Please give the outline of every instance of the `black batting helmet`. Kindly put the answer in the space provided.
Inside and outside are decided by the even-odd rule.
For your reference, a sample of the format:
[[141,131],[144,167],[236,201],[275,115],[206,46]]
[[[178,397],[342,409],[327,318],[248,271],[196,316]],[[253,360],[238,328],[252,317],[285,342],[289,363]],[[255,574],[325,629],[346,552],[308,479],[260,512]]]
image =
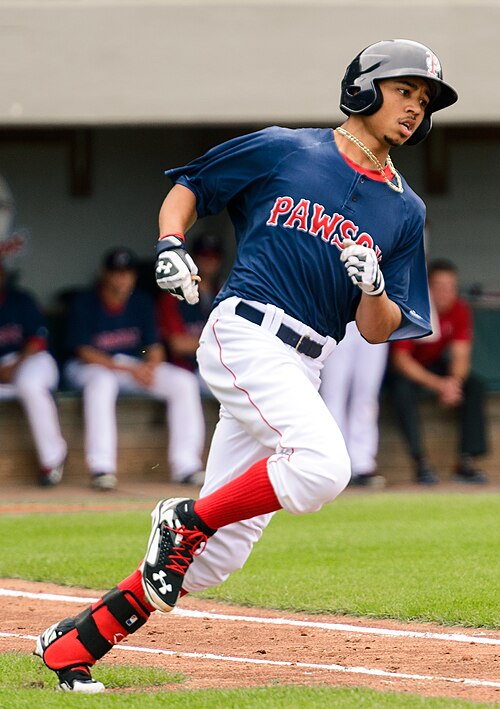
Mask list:
[[454,89],[443,81],[441,65],[436,55],[426,46],[414,41],[401,39],[381,41],[371,45],[360,52],[347,68],[341,86],[340,108],[347,115],[355,114],[368,115],[375,113],[382,106],[382,94],[377,84],[377,80],[409,76],[422,77],[428,81],[432,91],[431,100],[426,109],[424,119],[417,130],[405,144],[414,146],[426,137],[432,126],[432,113],[451,105],[457,101],[458,97]]

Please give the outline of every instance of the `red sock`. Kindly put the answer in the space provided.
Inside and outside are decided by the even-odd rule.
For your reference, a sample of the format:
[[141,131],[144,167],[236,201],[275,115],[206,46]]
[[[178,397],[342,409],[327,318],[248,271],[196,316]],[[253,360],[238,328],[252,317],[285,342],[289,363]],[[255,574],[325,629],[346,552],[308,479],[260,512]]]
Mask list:
[[[126,629],[116,619],[110,612],[104,604],[100,600],[91,606],[94,611],[93,618],[101,635],[113,645],[119,642],[129,635]],[[122,591],[129,591],[133,593],[134,597],[129,594],[126,596],[128,601],[136,608],[138,615],[144,618],[148,618],[150,614],[154,609],[150,604],[145,601],[144,592],[141,581],[141,572],[137,568],[135,572],[118,584],[118,588]],[[135,596],[139,602],[135,601]]]
[[141,578],[142,580],[142,573],[138,567],[131,575],[116,585],[121,591],[127,590],[133,593],[139,600],[146,610],[152,613],[155,609],[146,599],[143,588]]
[[212,493],[196,501],[194,506],[194,510],[205,524],[214,530],[232,523],[279,510],[281,506],[277,498],[268,476],[267,458],[259,461],[253,465],[244,473]]

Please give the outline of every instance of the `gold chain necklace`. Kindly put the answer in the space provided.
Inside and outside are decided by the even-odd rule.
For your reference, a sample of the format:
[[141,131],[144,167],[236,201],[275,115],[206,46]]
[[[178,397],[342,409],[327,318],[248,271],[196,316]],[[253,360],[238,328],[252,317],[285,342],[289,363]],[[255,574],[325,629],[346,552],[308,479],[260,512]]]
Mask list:
[[401,177],[395,169],[391,159],[389,155],[387,156],[386,163],[393,173],[396,179],[396,184],[389,180],[385,172],[384,166],[381,163],[368,147],[363,144],[359,139],[343,128],[339,127],[335,129],[339,134],[345,137],[351,142],[361,149],[361,150],[374,164],[390,188],[399,193],[403,193],[404,189],[402,185]]

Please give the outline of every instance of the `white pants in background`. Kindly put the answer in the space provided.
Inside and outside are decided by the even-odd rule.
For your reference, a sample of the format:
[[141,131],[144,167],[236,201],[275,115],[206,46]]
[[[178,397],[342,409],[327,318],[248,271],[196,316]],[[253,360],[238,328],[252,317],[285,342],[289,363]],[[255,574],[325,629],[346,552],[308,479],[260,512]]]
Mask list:
[[[283,508],[293,514],[313,512],[336,497],[347,485],[350,475],[349,459],[341,433],[318,392],[320,380],[319,375],[324,360],[335,346],[335,341],[308,330],[306,326],[290,317],[274,306],[248,303],[264,312],[263,324],[257,325],[237,315],[234,309],[241,299],[232,297],[219,304],[214,310],[201,336],[198,360],[201,374],[221,404],[221,417],[213,437],[206,469],[206,481],[199,495],[204,496],[241,474],[260,459],[267,458],[270,481]],[[272,516],[268,514],[225,526],[211,537],[203,554],[196,557],[187,572],[183,587],[190,591],[197,591],[222,583],[231,572],[242,567]],[[282,323],[324,345],[320,357],[313,359],[284,344],[275,334]]]
[[[45,469],[51,469],[61,464],[65,459],[67,452],[67,446],[62,436],[56,404],[52,393],[57,387],[59,379],[57,364],[51,355],[44,350],[28,357],[21,362],[15,370],[12,384],[0,384],[0,398],[15,398],[19,399],[27,415],[41,467]],[[2,364],[13,363],[17,357],[16,353],[2,357]]]
[[370,344],[360,334],[354,321],[348,324],[345,337],[325,363],[321,376],[320,394],[342,431],[350,456],[353,474],[362,475],[375,471],[379,436],[378,429],[379,395],[388,355],[388,344]]
[[[97,364],[85,364],[73,359],[66,365],[65,374],[69,385],[83,392],[86,461],[91,473],[117,473],[117,443],[116,400],[119,393],[148,393],[154,398],[167,402],[166,414],[169,436],[168,458],[172,479],[177,482],[190,474],[202,469],[202,456],[205,433],[205,425],[197,378],[193,373],[168,363],[160,363],[156,368],[153,382],[150,387],[141,386],[128,372],[114,371]],[[115,355],[116,360],[125,363],[134,363],[139,361],[124,355]]]

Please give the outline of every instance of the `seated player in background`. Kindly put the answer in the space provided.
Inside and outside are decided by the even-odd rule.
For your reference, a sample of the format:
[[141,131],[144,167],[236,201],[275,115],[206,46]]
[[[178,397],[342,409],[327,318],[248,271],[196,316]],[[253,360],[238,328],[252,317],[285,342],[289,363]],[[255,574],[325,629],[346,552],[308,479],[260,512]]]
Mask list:
[[104,257],[101,276],[98,285],[73,297],[68,320],[67,347],[73,356],[65,366],[65,375],[69,385],[83,391],[85,431],[85,453],[93,487],[107,491],[117,486],[117,445],[116,400],[119,393],[147,393],[166,402],[169,437],[168,457],[173,482],[199,484],[203,482],[202,461],[205,427],[196,377],[190,372],[164,361],[164,349],[160,343],[155,323],[154,304],[148,295],[136,288],[136,257],[126,248],[115,248]]
[[47,332],[40,309],[33,296],[8,284],[7,272],[0,255],[0,398],[18,398],[26,413],[33,437],[40,465],[38,480],[42,486],[54,486],[62,480],[63,468],[67,453],[67,445],[62,435],[56,406],[52,392],[56,389],[59,381],[59,374],[56,361],[47,350]]
[[436,260],[430,264],[428,273],[430,294],[438,319],[433,336],[419,340],[402,340],[391,344],[391,392],[399,423],[415,466],[416,482],[422,484],[436,484],[439,479],[426,455],[418,407],[419,394],[423,389],[432,392],[443,409],[456,409],[459,432],[458,448],[453,479],[460,482],[480,484],[486,482],[486,476],[476,467],[475,458],[487,452],[485,400],[484,388],[480,379],[471,372],[471,359],[473,340],[472,315],[468,304],[459,297],[458,272],[454,264],[446,260]]

